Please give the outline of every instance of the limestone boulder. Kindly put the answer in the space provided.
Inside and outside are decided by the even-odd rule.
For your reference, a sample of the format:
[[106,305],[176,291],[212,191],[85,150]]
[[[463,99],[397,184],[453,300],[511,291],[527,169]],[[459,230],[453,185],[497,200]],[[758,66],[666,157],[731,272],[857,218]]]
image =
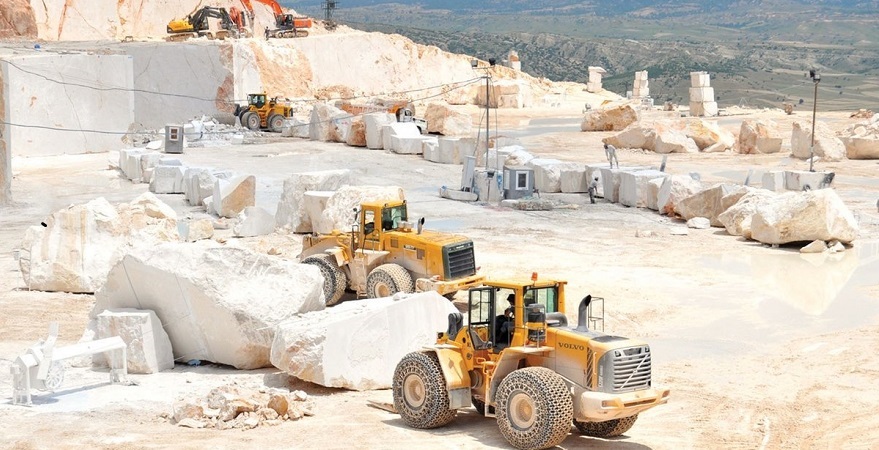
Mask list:
[[852,137],[844,137],[840,138],[844,145],[846,150],[846,157],[850,159],[879,159],[879,138],[850,136]]
[[781,149],[783,141],[781,130],[777,123],[769,119],[763,120],[747,119],[742,122],[740,129],[739,136],[734,149],[737,153],[746,154],[763,154],[778,153]]
[[305,117],[299,117],[296,113],[294,115],[286,119],[282,128],[281,136],[284,137],[310,138],[310,114]]
[[74,205],[55,212],[43,222],[47,225],[30,227],[26,232],[20,248],[19,266],[26,286],[29,290],[60,291],[78,293],[92,293],[104,284],[108,272],[130,249],[138,245],[151,246],[163,242],[175,242],[179,240],[176,212],[150,193],[144,193],[131,202],[114,206],[102,197],[84,204]]
[[620,182],[619,189],[619,203],[625,206],[636,207],[648,207],[648,205],[656,205],[657,201],[655,196],[651,199],[651,194],[652,190],[648,186],[651,180],[664,178],[669,175],[657,170],[639,170],[637,171],[623,171],[619,173]]
[[677,214],[678,205],[685,199],[693,195],[702,190],[702,186],[701,182],[686,175],[671,175],[664,180],[659,190],[657,200],[657,208],[660,213],[671,216]]
[[201,360],[230,365],[240,369],[253,369],[270,366],[270,351],[276,324],[296,314],[324,309],[323,280],[318,268],[240,248],[223,246],[213,241],[200,241],[196,243],[174,243],[142,248],[127,255],[110,270],[106,284],[96,294],[92,318],[103,310],[118,308],[139,308],[153,310],[163,324],[172,344],[175,359],[179,361]]
[[723,225],[717,217],[725,211],[726,207],[730,206],[737,201],[736,194],[741,198],[748,190],[743,186],[723,183],[701,191],[680,201],[675,210],[685,221],[697,217],[703,217],[710,220],[711,226],[716,227],[722,227]]
[[311,114],[309,125],[309,138],[313,140],[335,142],[345,142],[343,134],[347,134],[347,130],[340,129],[345,123],[345,119],[350,120],[351,114],[344,111],[331,105],[322,103],[314,104]]
[[735,144],[735,136],[730,132],[719,127],[715,121],[710,121],[699,119],[687,122],[687,131],[686,135],[692,139],[701,151],[705,152],[708,148],[712,148],[711,152],[721,152],[727,149],[732,148]]
[[654,211],[659,211],[658,203],[659,193],[662,186],[668,176],[666,173],[665,176],[650,179],[646,186],[647,193],[645,207]]
[[183,181],[185,172],[187,167],[180,165],[157,165],[153,170],[149,185],[149,191],[158,194],[180,194],[184,193]]
[[233,228],[233,235],[237,237],[249,237],[266,235],[272,233],[275,228],[275,217],[263,208],[255,206],[248,206],[238,216],[239,221]]
[[355,221],[353,210],[359,207],[362,202],[400,201],[405,199],[404,192],[401,187],[393,186],[341,186],[328,200],[319,220],[316,224],[313,217],[314,231],[326,234],[330,233],[334,230],[350,230]]
[[848,245],[857,238],[859,230],[857,222],[852,213],[833,189],[819,189],[811,191],[782,193],[768,199],[759,205],[751,221],[751,233],[752,239],[768,244],[784,244],[792,242],[804,242],[817,240],[828,241],[837,240]]
[[[817,122],[815,125],[814,156],[819,156],[825,161],[840,161],[846,157],[846,148],[842,141],[838,139],[830,128],[822,122]],[[811,122],[801,121],[796,121],[792,124],[791,147],[791,155],[796,158],[807,159],[812,156],[810,150],[812,143],[812,126]]]
[[283,182],[283,189],[275,217],[276,227],[285,227],[297,233],[307,233],[313,231],[313,223],[303,205],[304,194],[308,191],[334,191],[352,182],[352,172],[347,169],[325,171],[308,172],[293,174]]
[[582,169],[581,165],[575,163],[546,158],[534,158],[529,161],[526,166],[534,169],[534,186],[539,192],[546,193],[557,193],[561,192],[561,175],[563,171],[578,171]]
[[639,118],[639,113],[630,103],[616,106],[589,111],[584,117],[581,123],[581,131],[619,131],[623,130],[632,124],[638,122]]
[[346,144],[350,146],[361,147],[367,147],[366,134],[366,126],[362,116],[357,116],[350,119],[350,124],[346,138]]
[[396,119],[394,115],[389,113],[370,113],[363,116],[362,115],[365,126],[366,146],[370,149],[383,149],[383,127],[396,122]]
[[371,299],[363,302],[346,302],[327,310],[303,314],[287,320],[278,326],[271,352],[271,361],[274,366],[300,379],[329,387],[357,390],[390,389],[396,365],[405,355],[435,342],[437,332],[446,330],[448,326],[448,314],[458,312],[451,302],[433,291],[390,298]]
[[514,145],[512,146],[503,147],[501,150],[506,150],[509,152],[507,157],[502,166],[514,167],[519,166],[527,166],[529,162],[536,157],[519,145]]
[[[97,327],[95,339],[103,339],[118,336],[126,343],[126,355],[128,372],[138,374],[150,374],[173,368],[174,360],[171,342],[158,317],[154,311],[128,308],[106,310],[97,314],[96,321]],[[96,355],[92,358],[96,360],[102,359]],[[117,364],[111,364],[112,367],[121,367]]]
[[217,215],[221,217],[234,218],[247,207],[255,205],[256,178],[252,175],[241,175],[232,177],[227,180],[221,179],[217,179],[214,186],[213,195],[212,206]]
[[213,222],[209,219],[197,219],[195,220],[183,221],[178,223],[178,229],[181,241],[186,242],[194,242],[200,240],[213,238],[214,231]]
[[643,126],[636,123],[616,135],[601,140],[606,144],[610,144],[617,148],[634,148],[654,151],[657,137],[657,132],[653,127]]
[[698,153],[699,149],[694,140],[686,135],[685,132],[674,129],[664,129],[657,133],[654,147],[654,151],[661,154],[676,153]]
[[424,117],[428,125],[427,132],[441,134],[445,136],[459,136],[468,137],[472,134],[473,128],[471,117],[467,114],[459,112],[446,105],[438,103],[432,103],[427,106]]

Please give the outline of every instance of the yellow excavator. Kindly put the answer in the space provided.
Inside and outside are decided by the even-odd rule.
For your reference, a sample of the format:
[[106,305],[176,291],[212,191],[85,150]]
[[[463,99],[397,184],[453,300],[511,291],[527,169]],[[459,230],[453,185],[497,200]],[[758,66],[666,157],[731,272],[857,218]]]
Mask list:
[[[225,8],[205,6],[183,19],[174,19],[168,23],[166,30],[169,35],[167,40],[181,40],[193,37],[207,36],[212,39],[224,39],[228,37],[237,37],[239,29]],[[219,22],[219,29],[211,32],[209,19],[217,19]]]
[[579,304],[579,320],[577,326],[569,326],[565,312],[565,282],[540,278],[533,273],[529,280],[486,281],[483,286],[469,289],[469,323],[464,326],[462,313],[450,313],[448,330],[438,333],[437,345],[406,355],[397,365],[393,378],[393,408],[410,427],[426,429],[444,426],[454,419],[458,410],[473,405],[480,416],[495,418],[501,433],[517,449],[544,449],[559,445],[568,435],[573,424],[582,435],[603,438],[619,436],[631,428],[640,413],[668,402],[669,389],[657,388],[652,385],[652,353],[646,342],[606,334],[590,328],[590,295]]

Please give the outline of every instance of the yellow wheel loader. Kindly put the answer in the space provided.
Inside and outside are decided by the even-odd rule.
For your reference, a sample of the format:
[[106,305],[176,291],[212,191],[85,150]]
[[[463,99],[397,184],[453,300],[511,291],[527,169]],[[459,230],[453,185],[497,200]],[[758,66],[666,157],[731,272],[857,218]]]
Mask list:
[[590,295],[579,304],[579,324],[569,327],[565,313],[564,281],[541,280],[534,274],[530,280],[491,281],[469,291],[469,324],[464,327],[461,313],[449,314],[449,329],[439,333],[436,345],[405,356],[396,367],[393,380],[394,407],[408,426],[426,429],[446,425],[455,418],[457,410],[473,405],[480,415],[495,418],[502,435],[517,449],[544,449],[560,444],[574,426],[583,435],[604,438],[618,436],[630,429],[641,412],[667,402],[670,390],[652,387],[650,346],[643,342],[588,329]]
[[390,202],[369,202],[361,204],[356,214],[357,223],[350,232],[335,231],[325,235],[314,234],[303,236],[303,250],[300,256],[300,262],[317,266],[324,276],[324,291],[327,305],[333,305],[339,302],[346,290],[351,290],[359,297],[375,298],[391,296],[398,292],[433,291],[449,297],[459,290],[479,285],[485,277],[478,273],[475,263],[473,242],[468,237],[423,229],[423,218],[414,226],[408,219],[407,203],[403,200]]
[[291,107],[281,103],[278,97],[268,98],[265,92],[257,94],[248,94],[248,103],[246,106],[236,105],[235,116],[239,117],[241,124],[251,130],[257,131],[262,129],[266,129],[273,132],[281,132],[284,125],[285,119],[292,116],[292,109]]

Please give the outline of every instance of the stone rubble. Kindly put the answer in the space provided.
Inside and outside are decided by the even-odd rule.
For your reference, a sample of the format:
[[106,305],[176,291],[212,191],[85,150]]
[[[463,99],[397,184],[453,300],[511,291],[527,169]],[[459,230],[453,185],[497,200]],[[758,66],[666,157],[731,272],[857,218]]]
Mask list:
[[172,413],[164,416],[173,424],[181,427],[226,430],[236,429],[245,430],[263,426],[279,425],[285,421],[295,421],[315,414],[315,404],[304,391],[291,391],[277,388],[261,389],[257,391],[245,390],[237,385],[225,385],[213,389],[204,397],[178,400],[172,407]]

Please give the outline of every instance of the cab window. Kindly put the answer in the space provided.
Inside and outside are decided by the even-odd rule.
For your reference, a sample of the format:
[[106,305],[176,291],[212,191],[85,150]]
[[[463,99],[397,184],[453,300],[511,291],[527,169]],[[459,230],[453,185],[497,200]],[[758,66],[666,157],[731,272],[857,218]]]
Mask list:
[[546,288],[526,288],[525,293],[523,298],[525,306],[536,303],[544,305],[546,313],[558,312],[558,293],[556,287],[548,287]]
[[382,231],[393,230],[399,228],[402,222],[408,220],[406,206],[404,205],[382,209]]

